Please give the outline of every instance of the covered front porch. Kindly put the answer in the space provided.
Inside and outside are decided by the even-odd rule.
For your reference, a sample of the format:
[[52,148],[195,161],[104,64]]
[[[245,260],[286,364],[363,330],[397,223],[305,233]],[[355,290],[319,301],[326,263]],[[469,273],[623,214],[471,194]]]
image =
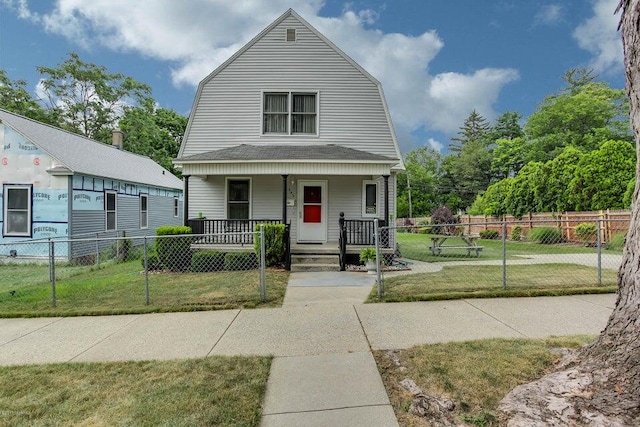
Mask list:
[[[379,226],[386,226],[395,210],[395,171],[390,170],[399,163],[396,159],[335,145],[285,146],[266,145],[262,146],[241,145],[176,160],[182,167],[185,187],[184,196],[185,224],[191,226],[194,233],[204,235],[199,244],[219,250],[244,250],[252,248],[255,225],[261,223],[277,223],[286,225],[288,250],[286,264],[290,265],[292,255],[299,255],[327,247],[336,254],[342,269],[348,256],[359,252],[361,247],[374,246],[374,221],[378,221]],[[379,241],[379,247],[393,247],[388,235]]]
[[[282,262],[286,269],[290,270],[293,265],[300,265],[319,264],[325,266],[334,266],[343,272],[347,264],[356,262],[362,249],[369,247],[375,247],[375,220],[363,220],[345,219],[342,213],[338,224],[339,230],[339,239],[318,243],[299,243],[291,241],[290,224],[286,224],[284,236],[285,253]],[[254,250],[254,243],[255,231],[259,224],[283,224],[281,219],[268,219],[236,220],[195,218],[187,221],[195,237],[191,248],[201,250],[214,250],[222,252],[245,252]],[[388,232],[385,228],[378,231],[379,240],[378,247],[382,253],[390,255],[394,253],[394,248],[391,244]],[[382,221],[377,221],[379,228],[387,225]]]

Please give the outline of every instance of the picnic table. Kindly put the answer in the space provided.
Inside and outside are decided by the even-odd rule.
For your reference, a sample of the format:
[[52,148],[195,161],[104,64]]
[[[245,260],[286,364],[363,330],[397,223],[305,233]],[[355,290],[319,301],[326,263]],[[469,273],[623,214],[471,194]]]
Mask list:
[[[453,235],[438,235],[430,238],[432,242],[430,249],[433,255],[440,255],[443,250],[456,249],[462,249],[467,250],[467,256],[471,256],[471,252],[475,252],[477,258],[484,247],[477,245],[477,240],[479,236],[469,235],[451,236]],[[466,245],[444,245],[445,241],[451,237],[460,237]]]

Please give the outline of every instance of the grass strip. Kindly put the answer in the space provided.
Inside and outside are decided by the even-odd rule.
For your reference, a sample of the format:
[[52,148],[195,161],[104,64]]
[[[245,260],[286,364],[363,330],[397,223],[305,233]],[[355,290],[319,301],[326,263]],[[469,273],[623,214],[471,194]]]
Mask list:
[[52,303],[52,287],[47,275],[43,278],[42,268],[26,265],[0,265],[0,317],[70,316],[207,310],[241,308],[251,308],[261,306],[280,306],[284,298],[289,272],[278,270],[268,270],[266,276],[267,285],[266,302],[260,300],[260,276],[257,270],[246,271],[195,273],[149,273],[149,288],[150,304],[146,305],[145,276],[139,261],[132,261],[126,263],[106,265],[102,267],[77,271],[56,281],[56,308]]
[[[442,262],[456,260],[500,260],[503,256],[502,240],[477,239],[477,245],[484,247],[478,258],[475,254],[469,257],[465,249],[444,250],[440,255],[435,255],[430,251],[432,235],[426,234],[404,233],[397,233],[397,240],[401,253],[404,258],[428,262]],[[507,259],[516,259],[527,255],[572,254],[597,254],[597,248],[571,244],[542,244],[531,242],[518,242],[507,240],[506,246]],[[466,246],[465,242],[459,237],[452,236],[448,238],[444,244],[446,246]],[[621,250],[603,250],[603,253],[612,254],[622,254]]]
[[602,270],[602,285],[597,284],[597,268],[573,264],[535,264],[531,265],[511,265],[507,267],[507,289],[502,289],[502,266],[481,265],[445,266],[439,272],[407,274],[386,278],[384,282],[384,296],[379,300],[377,296],[377,289],[374,288],[368,298],[367,302],[402,302],[470,298],[518,297],[608,293],[615,292],[617,288],[617,272],[612,270]]
[[556,337],[538,340],[528,339],[495,339],[419,346],[394,352],[395,363],[389,355],[389,351],[380,350],[373,353],[400,426],[425,426],[436,425],[441,420],[430,420],[413,415],[409,411],[413,397],[399,383],[406,378],[410,378],[428,395],[450,399],[455,403],[455,409],[452,413],[454,420],[463,425],[498,426],[497,406],[502,398],[514,387],[540,377],[561,358],[555,348],[577,348],[591,341],[594,337],[586,336]]
[[258,426],[261,418],[261,404],[264,398],[271,361],[269,357],[217,357],[177,361],[114,362],[104,363],[75,363],[5,367],[0,368],[0,424],[16,426],[49,425],[126,425],[151,426],[161,425],[182,426]]

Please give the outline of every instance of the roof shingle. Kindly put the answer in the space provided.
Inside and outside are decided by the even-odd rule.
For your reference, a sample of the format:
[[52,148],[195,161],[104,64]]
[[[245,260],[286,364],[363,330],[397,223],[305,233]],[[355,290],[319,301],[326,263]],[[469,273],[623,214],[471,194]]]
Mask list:
[[182,189],[182,181],[167,170],[148,157],[116,149],[115,147],[32,120],[22,116],[0,109],[0,120],[37,146],[62,164],[74,173],[90,175],[165,188]]

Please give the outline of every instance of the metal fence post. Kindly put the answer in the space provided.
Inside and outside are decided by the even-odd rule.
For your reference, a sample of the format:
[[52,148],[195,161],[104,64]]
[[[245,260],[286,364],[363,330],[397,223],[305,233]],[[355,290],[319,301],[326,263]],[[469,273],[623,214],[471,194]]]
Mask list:
[[145,234],[144,239],[144,259],[145,281],[145,299],[146,305],[150,305],[149,288],[149,283],[148,270],[149,272],[148,263],[148,254],[147,237]]
[[382,278],[380,264],[380,258],[379,235],[379,222],[377,218],[374,218],[374,240],[376,255],[377,292],[379,299],[382,298],[384,289],[383,288]]
[[55,252],[54,246],[55,244],[50,237],[49,240],[49,256],[50,278],[52,286],[52,304],[55,308],[57,304],[56,292],[56,288],[55,265]]
[[599,219],[595,222],[597,222],[597,268],[598,282],[598,286],[602,286],[602,253],[601,230],[601,220]]
[[96,233],[96,266],[99,266],[100,264],[99,244],[99,235],[100,234]]
[[506,235],[507,229],[506,224],[506,220],[503,219],[502,226],[502,262],[503,266],[502,277],[502,289],[505,290],[507,289],[507,273],[506,250]]
[[266,302],[266,262],[264,230],[264,224],[260,224],[260,294],[262,303]]

